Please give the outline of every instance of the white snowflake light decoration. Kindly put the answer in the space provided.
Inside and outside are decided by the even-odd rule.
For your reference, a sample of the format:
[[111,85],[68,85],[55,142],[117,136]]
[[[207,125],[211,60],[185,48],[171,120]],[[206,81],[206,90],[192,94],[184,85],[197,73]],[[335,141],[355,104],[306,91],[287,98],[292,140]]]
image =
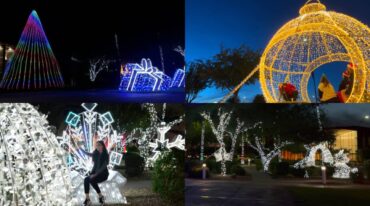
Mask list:
[[177,135],[175,141],[169,142],[169,139],[166,139],[165,135],[173,126],[182,122],[183,120],[183,116],[169,123],[164,121],[165,117],[166,104],[164,104],[163,109],[162,117],[159,118],[156,110],[153,104],[145,104],[144,106],[146,107],[150,115],[151,124],[151,128],[148,129],[152,131],[155,130],[157,135],[154,141],[149,142],[149,146],[152,150],[152,156],[148,158],[147,166],[151,166],[160,156],[164,151],[169,151],[173,148],[177,148],[180,150],[185,150],[185,140],[181,135]]
[[57,139],[50,129],[45,115],[41,115],[31,104],[0,104],[0,201],[0,205],[8,206],[19,205],[73,205],[72,192],[72,185],[69,175],[68,168],[64,159],[64,151],[59,147]]
[[[69,153],[67,160],[69,168],[70,168],[74,186],[77,188],[75,194],[78,194],[83,187],[83,180],[89,173],[93,167],[93,160],[81,150],[81,148],[88,153],[92,153],[95,149],[95,145],[97,141],[103,141],[110,155],[110,161],[108,166],[109,170],[109,176],[107,181],[101,184],[102,190],[106,196],[106,203],[118,204],[119,203],[127,203],[126,198],[120,193],[120,189],[126,184],[126,178],[119,173],[112,170],[113,167],[120,164],[122,159],[123,137],[122,135],[118,135],[117,131],[113,128],[112,124],[114,121],[110,111],[103,114],[94,111],[98,104],[94,103],[88,104],[83,102],[82,107],[86,110],[78,115],[70,111],[66,119],[67,127],[60,138],[60,144]],[[97,202],[97,196],[92,197],[93,202]],[[120,179],[119,184],[114,179]],[[79,203],[84,200],[79,199]]]

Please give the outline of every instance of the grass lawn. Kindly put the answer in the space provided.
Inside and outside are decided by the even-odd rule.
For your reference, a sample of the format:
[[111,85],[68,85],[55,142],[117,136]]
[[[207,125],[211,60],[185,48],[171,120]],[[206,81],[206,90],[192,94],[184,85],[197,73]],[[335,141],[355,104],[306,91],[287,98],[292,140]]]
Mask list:
[[297,206],[326,206],[330,205],[341,206],[370,206],[370,189],[339,189],[317,188],[290,187],[288,188]]

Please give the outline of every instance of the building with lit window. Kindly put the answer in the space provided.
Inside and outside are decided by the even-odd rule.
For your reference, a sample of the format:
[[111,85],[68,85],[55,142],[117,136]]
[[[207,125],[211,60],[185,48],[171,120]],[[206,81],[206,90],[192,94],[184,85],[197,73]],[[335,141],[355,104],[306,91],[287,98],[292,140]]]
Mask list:
[[0,79],[2,79],[4,72],[4,71],[6,64],[10,58],[11,58],[14,53],[14,47],[11,45],[0,42]]
[[[361,162],[365,159],[370,159],[370,128],[362,127],[339,127],[337,128],[326,128],[326,130],[333,132],[335,139],[333,145],[330,145],[332,149],[337,151],[342,149],[346,151],[351,161]],[[306,154],[304,153],[296,153],[288,151],[282,151],[282,159],[292,161],[297,161],[303,159]],[[317,160],[321,159],[321,152],[319,152],[315,155]]]

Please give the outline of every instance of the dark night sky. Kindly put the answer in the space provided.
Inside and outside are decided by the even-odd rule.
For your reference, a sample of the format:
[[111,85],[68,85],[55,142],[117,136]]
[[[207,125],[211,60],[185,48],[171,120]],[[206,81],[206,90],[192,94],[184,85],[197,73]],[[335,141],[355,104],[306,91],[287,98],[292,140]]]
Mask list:
[[[305,4],[308,0],[186,0],[186,44],[187,52],[186,61],[189,62],[198,59],[207,59],[218,53],[222,44],[227,48],[235,48],[244,44],[256,50],[263,50],[278,29],[291,19],[298,17],[299,8]],[[370,18],[369,14],[370,0],[321,0],[321,2],[327,6],[328,10],[332,10],[349,15],[361,21],[367,25],[370,25]],[[342,74],[347,64],[343,63],[332,63],[334,64],[324,66],[315,71],[316,80],[320,78],[322,73],[326,73],[328,77],[337,88]],[[212,87],[202,92],[196,102],[216,102],[226,95],[228,91],[224,91]],[[262,93],[259,84],[248,86],[242,89],[240,94],[241,100],[249,102],[253,100],[254,96]],[[311,90],[309,92],[310,96],[314,94],[313,89],[313,83],[308,86]]]
[[116,58],[116,53],[114,36],[117,32],[119,39],[122,62],[139,62],[143,57],[151,58],[155,66],[161,68],[159,49],[160,44],[164,49],[166,73],[172,76],[173,71],[184,64],[182,56],[172,50],[179,45],[184,46],[184,0],[168,1],[161,0],[153,1],[149,0],[121,1],[106,0],[100,1],[42,0],[13,0],[11,1],[2,1],[0,16],[1,21],[0,42],[10,43],[15,45],[18,41],[27,19],[33,9],[37,11],[53,50],[62,67],[62,73],[68,73],[75,68],[69,66],[72,57],[85,61],[89,58],[99,57],[104,55]]

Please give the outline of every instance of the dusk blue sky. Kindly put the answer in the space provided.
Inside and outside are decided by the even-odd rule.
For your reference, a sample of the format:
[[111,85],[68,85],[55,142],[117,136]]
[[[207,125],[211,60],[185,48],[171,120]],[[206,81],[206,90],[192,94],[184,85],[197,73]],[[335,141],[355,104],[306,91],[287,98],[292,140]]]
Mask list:
[[[300,7],[305,4],[307,0],[186,0],[186,59],[187,63],[199,59],[208,59],[219,52],[221,44],[227,48],[236,48],[243,44],[262,52],[269,41],[280,27],[290,20],[297,17]],[[370,1],[366,0],[321,0],[321,2],[327,6],[328,10],[332,10],[349,15],[359,20],[368,25],[370,24],[370,16],[369,11],[370,5]],[[314,72],[318,83],[322,74],[325,73],[337,89],[341,78],[341,74],[345,69],[346,63],[334,63],[321,67]],[[229,92],[213,88],[209,88],[200,93],[196,102],[200,103],[207,102],[217,102]],[[251,102],[256,94],[262,94],[259,83],[255,85],[244,87],[240,94],[241,101]],[[309,88],[310,88],[309,95],[314,95],[314,86],[311,81]]]

